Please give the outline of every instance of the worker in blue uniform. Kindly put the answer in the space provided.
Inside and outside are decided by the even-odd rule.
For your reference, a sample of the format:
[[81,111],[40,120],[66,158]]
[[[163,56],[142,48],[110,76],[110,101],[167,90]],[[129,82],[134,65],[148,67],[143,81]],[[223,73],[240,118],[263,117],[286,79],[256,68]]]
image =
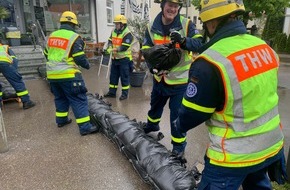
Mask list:
[[[154,46],[169,43],[172,41],[177,42],[176,47],[181,48],[182,53],[180,62],[168,71],[164,72],[162,70],[157,73],[154,73],[153,82],[153,88],[151,94],[150,110],[148,111],[147,120],[147,124],[144,128],[145,133],[149,133],[153,131],[157,131],[160,129],[159,125],[164,107],[169,99],[170,118],[171,128],[172,126],[172,122],[177,118],[178,114],[177,110],[179,109],[183,95],[186,89],[188,78],[188,71],[193,60],[192,55],[192,51],[196,53],[198,49],[202,44],[202,37],[197,30],[192,22],[188,19],[180,15],[180,9],[182,8],[183,0],[164,0],[155,2],[160,3],[161,11],[149,25],[145,35],[145,39],[142,48],[143,50]],[[178,147],[181,145],[173,143],[173,152],[179,153],[183,147]],[[171,130],[171,135],[173,135],[175,131]],[[187,40],[183,37],[188,37],[188,40]]]
[[[20,97],[23,104],[23,109],[28,109],[35,106],[34,102],[30,100],[29,92],[26,88],[25,84],[23,81],[21,74],[17,71],[18,65],[18,60],[15,55],[13,51],[10,49],[8,45],[3,45],[0,40],[0,71],[7,80],[15,90],[18,97]],[[2,105],[2,87],[0,84],[0,97],[1,107]]]
[[112,54],[112,61],[110,74],[110,78],[109,91],[103,97],[108,97],[115,98],[118,86],[119,80],[121,78],[122,89],[122,93],[118,100],[124,100],[128,98],[128,93],[130,86],[130,73],[132,70],[133,61],[132,60],[131,45],[134,39],[132,34],[127,26],[127,18],[123,15],[116,15],[114,18],[115,28],[111,34],[108,41],[108,45],[107,52]]
[[204,122],[208,126],[209,140],[205,157],[205,167],[202,173],[202,177],[198,190],[220,190],[224,189],[237,190],[242,186],[244,190],[272,190],[271,184],[268,176],[272,176],[267,167],[274,165],[279,183],[286,180],[285,161],[283,150],[284,138],[278,110],[278,96],[277,91],[279,58],[275,51],[262,40],[247,33],[246,28],[238,16],[244,13],[245,8],[242,0],[212,0],[200,2],[200,17],[205,29],[205,35],[211,39],[200,49],[200,53],[190,68],[187,89],[182,100],[178,118],[173,123],[175,132],[172,136],[172,141],[178,144],[186,144],[186,132]]
[[60,21],[61,25],[59,30],[52,33],[49,37],[47,42],[47,46],[44,53],[48,61],[46,65],[47,74],[47,78],[50,84],[51,90],[55,97],[56,115],[56,122],[58,127],[62,127],[73,122],[68,116],[69,108],[71,105],[81,135],[85,135],[97,132],[98,128],[91,124],[88,108],[88,102],[86,94],[87,90],[84,80],[83,80],[79,66],[89,70],[90,65],[84,52],[84,48],[85,44],[80,35],[75,32],[75,27],[79,25],[76,15],[72,12],[66,11],[61,14]]

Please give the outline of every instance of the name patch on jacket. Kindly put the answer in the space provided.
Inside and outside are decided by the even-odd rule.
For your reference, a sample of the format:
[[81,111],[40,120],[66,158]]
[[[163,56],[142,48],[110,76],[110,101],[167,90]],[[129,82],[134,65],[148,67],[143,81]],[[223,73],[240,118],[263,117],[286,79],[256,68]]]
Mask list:
[[49,47],[51,47],[60,48],[65,50],[67,48],[69,41],[68,39],[54,37],[50,37],[52,38],[49,38],[48,43]]
[[270,47],[264,44],[262,45],[256,46],[251,48],[240,51],[235,53],[228,56],[228,59],[230,59],[235,70],[237,77],[240,82],[249,78],[265,72],[277,67],[278,67],[278,64],[274,54]]

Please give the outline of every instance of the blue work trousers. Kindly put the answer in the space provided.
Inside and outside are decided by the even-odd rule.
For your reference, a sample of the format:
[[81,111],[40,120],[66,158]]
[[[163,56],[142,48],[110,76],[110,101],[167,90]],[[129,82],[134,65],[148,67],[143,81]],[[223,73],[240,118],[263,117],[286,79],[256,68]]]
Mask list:
[[[87,95],[86,97],[86,95],[87,89],[83,80],[76,80],[76,81],[54,82],[50,82],[51,90],[55,97],[54,101],[55,101],[56,112],[68,112],[69,110],[69,106],[71,106],[73,112],[76,119],[84,118],[88,116],[89,116]],[[81,132],[86,131],[90,129],[92,125],[89,120],[88,122],[78,123],[78,124],[80,131]],[[56,117],[56,123],[64,123],[67,121],[68,117]]]
[[118,85],[119,79],[121,79],[122,89],[122,95],[127,96],[128,94],[129,87],[130,83],[130,70],[132,62],[131,60],[127,58],[122,58],[124,59],[113,59],[112,62],[110,74],[110,85],[109,92],[112,94],[116,94],[117,89]]
[[148,119],[147,122],[147,127],[150,128],[150,127],[155,128],[155,126],[159,125],[160,120],[163,112],[164,107],[169,99],[170,118],[171,134],[174,136],[178,136],[175,134],[175,130],[172,130],[172,122],[177,119],[178,115],[178,110],[180,107],[183,96],[186,89],[186,85],[168,85],[166,84],[162,81],[158,83],[154,78],[153,81],[153,89],[151,93],[150,111],[149,109],[148,114],[148,115],[151,119],[155,121],[156,122],[153,122]]
[[202,173],[202,178],[198,188],[198,190],[238,190],[241,185],[244,190],[272,190],[272,186],[267,173],[267,167],[271,164],[278,160],[282,157],[284,153],[283,148],[278,154],[273,157],[268,159],[262,163],[254,166],[239,168],[232,168],[217,166],[209,163],[209,158],[205,156],[205,165],[204,169]]
[[[17,93],[25,92],[27,90],[24,82],[23,81],[22,77],[17,70],[17,69],[15,65],[3,62],[0,62],[0,73],[1,71],[3,75],[11,85]],[[23,94],[25,95],[20,96],[22,102],[26,102],[30,101],[30,98],[28,94]],[[0,101],[2,101],[2,97],[1,96]],[[0,89],[1,91],[3,90],[1,89]]]

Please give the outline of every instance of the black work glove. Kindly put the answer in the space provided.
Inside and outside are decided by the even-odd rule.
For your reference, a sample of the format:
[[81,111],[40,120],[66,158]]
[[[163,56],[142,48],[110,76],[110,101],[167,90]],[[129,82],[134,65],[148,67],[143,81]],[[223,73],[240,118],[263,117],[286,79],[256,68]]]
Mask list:
[[182,36],[179,32],[175,31],[174,31],[170,33],[170,36],[172,43],[178,43],[182,45],[185,43],[185,37]]
[[285,183],[288,179],[286,168],[286,163],[284,155],[283,154],[282,158],[275,162],[269,166],[268,167],[268,174],[271,181],[275,181],[280,185]]

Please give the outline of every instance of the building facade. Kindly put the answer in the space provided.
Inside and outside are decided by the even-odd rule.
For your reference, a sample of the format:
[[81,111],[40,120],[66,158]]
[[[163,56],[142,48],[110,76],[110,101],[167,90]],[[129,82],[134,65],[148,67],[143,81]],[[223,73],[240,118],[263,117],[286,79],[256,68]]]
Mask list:
[[119,14],[121,10],[121,1],[105,0],[1,0],[0,6],[5,7],[10,13],[9,17],[1,20],[0,28],[7,27],[15,27],[23,34],[31,32],[31,22],[36,24],[40,34],[46,36],[60,27],[59,19],[63,11],[72,11],[76,14],[81,25],[77,30],[83,38],[90,39],[93,41],[100,42],[105,40],[109,37],[110,33],[114,26],[113,19],[114,14]]
[[290,8],[286,8],[285,11],[285,18],[284,22],[283,33],[285,33],[288,37],[290,33]]
[[[114,16],[118,14],[123,14],[128,18],[133,18],[136,16],[140,16],[145,19],[152,20],[161,11],[160,4],[154,3],[154,0],[0,0],[0,7],[5,7],[10,13],[9,17],[0,20],[0,28],[13,26],[19,30],[21,34],[25,34],[31,32],[31,23],[37,24],[38,34],[44,37],[48,36],[53,31],[57,30],[60,26],[59,19],[62,13],[67,10],[75,12],[81,25],[77,30],[80,35],[87,40],[95,42],[106,42],[114,27],[113,20]],[[199,12],[194,6],[190,5],[190,0],[185,0],[188,6],[183,6],[180,12],[180,14],[192,20],[196,25],[197,29],[202,29],[202,24],[198,18]],[[289,34],[289,9],[286,13],[286,19],[284,29],[287,34]]]

